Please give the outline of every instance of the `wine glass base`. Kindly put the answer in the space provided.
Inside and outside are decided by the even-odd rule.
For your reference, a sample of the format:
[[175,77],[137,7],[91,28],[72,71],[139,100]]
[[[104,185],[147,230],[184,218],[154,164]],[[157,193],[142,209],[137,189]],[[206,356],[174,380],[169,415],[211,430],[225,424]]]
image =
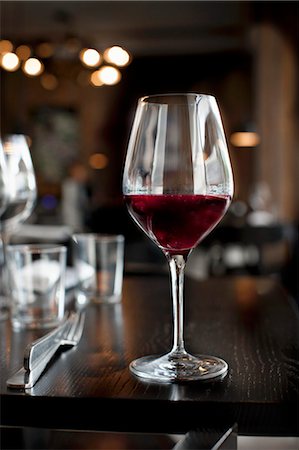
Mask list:
[[155,382],[177,382],[200,381],[223,379],[226,375],[228,371],[228,364],[220,358],[212,356],[202,355],[198,355],[194,356],[186,353],[179,358],[174,358],[170,353],[162,356],[156,355],[141,357],[131,362],[130,367],[131,372],[140,377],[142,377]]

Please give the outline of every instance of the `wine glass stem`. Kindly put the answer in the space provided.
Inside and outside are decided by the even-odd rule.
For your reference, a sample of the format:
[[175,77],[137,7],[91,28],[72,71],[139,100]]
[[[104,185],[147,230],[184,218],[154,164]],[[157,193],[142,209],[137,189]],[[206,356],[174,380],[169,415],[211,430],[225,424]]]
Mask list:
[[7,245],[9,244],[10,238],[10,233],[6,230],[2,230],[0,233],[0,247],[2,251],[2,281],[1,279],[2,287],[2,292],[4,296],[8,296],[9,292],[8,283],[8,278],[7,257]]
[[183,330],[184,326],[184,316],[183,318],[184,310],[184,271],[186,263],[186,258],[182,255],[167,255],[168,263],[169,263],[171,280],[172,290],[173,312],[173,320],[174,324],[173,337],[173,345],[172,349],[170,353],[171,357],[175,358],[179,358],[186,353],[184,346]]

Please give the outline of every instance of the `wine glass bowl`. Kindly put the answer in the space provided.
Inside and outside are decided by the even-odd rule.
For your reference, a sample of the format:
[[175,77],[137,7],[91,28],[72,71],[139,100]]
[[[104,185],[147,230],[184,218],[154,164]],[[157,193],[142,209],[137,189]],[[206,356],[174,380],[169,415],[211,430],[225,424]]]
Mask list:
[[9,197],[8,184],[8,178],[6,162],[4,151],[1,141],[0,144],[0,218],[5,209],[6,209]]
[[233,193],[233,176],[225,136],[219,111],[215,98],[209,95],[191,94],[170,94],[150,96],[139,99],[129,141],[123,176],[123,194],[130,214],[136,223],[145,233],[164,253],[169,264],[172,290],[174,329],[173,346],[170,352],[163,356],[156,355],[141,357],[131,363],[130,368],[134,374],[157,382],[164,381],[170,382],[214,379],[225,376],[229,367],[223,359],[213,356],[191,355],[185,351],[183,336],[183,289],[185,264],[191,252],[220,221],[229,207]]
[[28,144],[25,136],[21,134],[6,135],[3,139],[3,145],[6,162],[6,166],[8,175],[8,189],[9,195],[5,211],[1,215],[1,230],[8,240],[8,235],[10,235],[15,231],[19,224],[25,222],[32,213],[36,201],[37,193],[35,174]]
[[[9,198],[8,181],[8,176],[5,156],[3,147],[0,141],[0,216],[6,209],[8,202]],[[1,237],[1,226],[0,229],[0,320],[8,319],[8,311],[7,298],[2,294],[1,289],[3,290],[4,280],[5,279],[4,274],[5,269],[4,264],[4,258],[3,243]]]

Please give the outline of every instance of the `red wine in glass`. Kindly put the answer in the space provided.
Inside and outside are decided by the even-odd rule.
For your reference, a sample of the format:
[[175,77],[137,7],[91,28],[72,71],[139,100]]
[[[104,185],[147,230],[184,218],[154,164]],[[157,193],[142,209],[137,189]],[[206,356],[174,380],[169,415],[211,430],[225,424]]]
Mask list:
[[160,195],[128,195],[124,197],[129,211],[131,215],[147,235],[160,247],[171,254],[187,254],[202,241],[207,234],[214,228],[224,215],[230,203],[230,196],[205,195],[167,194]]

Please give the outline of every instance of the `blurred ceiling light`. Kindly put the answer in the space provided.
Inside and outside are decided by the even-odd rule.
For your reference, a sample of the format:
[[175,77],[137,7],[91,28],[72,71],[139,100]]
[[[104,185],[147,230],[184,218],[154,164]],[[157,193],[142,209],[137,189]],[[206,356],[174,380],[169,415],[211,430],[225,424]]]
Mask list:
[[99,87],[104,85],[104,82],[101,80],[100,75],[100,71],[98,70],[92,73],[90,77],[90,81],[93,86]]
[[1,64],[2,68],[8,71],[12,72],[18,69],[20,65],[20,61],[18,56],[15,53],[9,52],[3,54],[1,60]]
[[44,73],[41,77],[40,81],[42,86],[47,90],[54,90],[57,88],[58,84],[58,82],[57,77],[52,74],[48,73]]
[[[91,74],[86,70],[81,72],[77,75],[74,73],[68,75],[77,77],[77,83],[83,87],[90,85],[96,86],[109,85],[115,85],[120,81],[122,76],[120,71],[116,66],[122,67],[127,66],[132,59],[132,56],[125,49],[118,45],[112,46],[103,51],[103,55],[94,48],[82,48],[81,40],[77,36],[69,35],[62,41],[56,42],[44,42],[31,46],[20,43],[14,53],[13,50],[17,45],[6,39],[0,40],[0,66],[4,69],[11,72],[15,71],[21,66],[24,73],[30,77],[39,76],[44,70],[43,58],[64,58],[73,59],[79,57],[85,68],[98,70]],[[50,77],[46,76],[40,81],[45,89],[53,90],[57,86],[58,80],[53,76]],[[106,61],[107,64],[103,65],[101,61]],[[31,56],[36,54],[36,58]],[[60,76],[65,76],[61,73]]]
[[23,61],[28,59],[31,55],[31,49],[29,46],[25,45],[21,45],[16,48],[15,52],[20,59],[23,60]]
[[104,57],[107,62],[114,64],[118,66],[122,67],[126,66],[129,62],[130,60],[130,56],[128,52],[121,47],[119,46],[113,46],[113,47],[106,49],[104,53]]
[[43,72],[44,68],[43,64],[36,58],[30,58],[24,63],[23,67],[23,71],[29,76],[37,76],[41,74]]
[[89,159],[89,163],[90,167],[97,170],[104,169],[108,164],[108,158],[105,154],[101,153],[95,153],[91,155]]
[[260,138],[257,132],[234,132],[230,137],[230,143],[236,147],[256,147],[260,142]]
[[5,53],[12,52],[13,48],[13,44],[8,40],[0,40],[0,53]]
[[47,58],[51,57],[54,53],[54,49],[53,45],[47,42],[43,42],[38,45],[37,46],[35,50],[36,54],[40,57],[43,58]]
[[97,66],[100,62],[101,58],[101,56],[98,51],[94,49],[89,48],[87,49],[82,49],[79,55],[80,59],[85,65],[89,67],[93,67]]
[[103,66],[98,71],[97,70],[99,79],[105,84],[108,85],[113,85],[117,84],[120,80],[121,79],[121,75],[120,71],[116,68],[111,66]]

